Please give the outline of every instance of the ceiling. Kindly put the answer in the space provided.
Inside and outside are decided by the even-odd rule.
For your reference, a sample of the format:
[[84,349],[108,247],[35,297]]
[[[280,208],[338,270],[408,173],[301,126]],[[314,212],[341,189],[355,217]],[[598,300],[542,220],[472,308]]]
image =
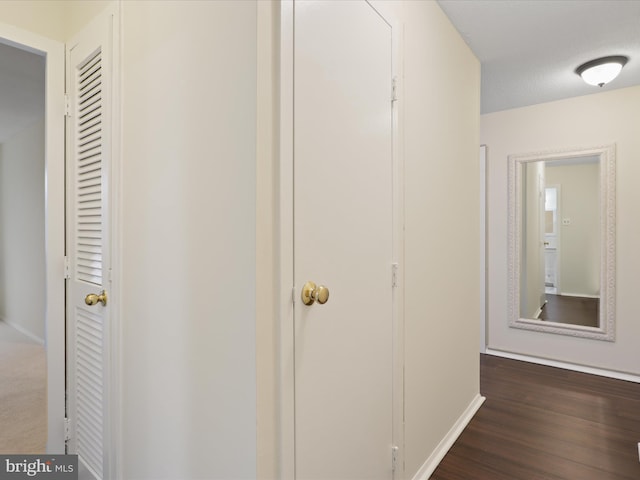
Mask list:
[[0,144],[38,118],[43,118],[45,109],[45,57],[28,51],[22,50],[12,46],[0,43]]
[[[440,5],[482,64],[481,112],[486,113],[632,86],[640,84],[640,0],[437,0]],[[625,55],[630,59],[618,78],[601,88],[588,85],[575,73],[575,69],[584,62],[608,55]]]

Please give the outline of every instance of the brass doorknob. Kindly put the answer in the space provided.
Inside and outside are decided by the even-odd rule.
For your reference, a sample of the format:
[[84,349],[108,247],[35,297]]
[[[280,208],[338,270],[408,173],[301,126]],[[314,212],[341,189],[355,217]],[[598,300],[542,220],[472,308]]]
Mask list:
[[329,292],[328,288],[322,285],[318,286],[313,282],[309,281],[305,283],[302,289],[301,296],[302,301],[306,305],[311,305],[316,301],[320,304],[324,304],[328,301],[329,297]]
[[102,303],[103,307],[107,305],[107,296],[106,291],[103,290],[99,295],[95,294],[88,294],[85,298],[85,303],[90,306],[96,305],[98,303]]

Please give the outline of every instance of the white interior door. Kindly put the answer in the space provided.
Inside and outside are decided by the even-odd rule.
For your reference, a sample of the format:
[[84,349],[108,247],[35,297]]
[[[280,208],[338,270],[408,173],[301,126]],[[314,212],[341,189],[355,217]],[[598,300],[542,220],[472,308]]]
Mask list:
[[67,413],[69,424],[68,452],[78,454],[82,478],[110,478],[107,466],[108,449],[106,445],[109,325],[109,285],[110,247],[108,202],[111,132],[111,83],[112,73],[110,53],[107,47],[111,32],[111,18],[101,17],[90,25],[67,47],[67,89],[70,105],[67,126],[68,137],[67,152],[67,256],[69,260],[69,273],[67,295]]
[[[392,33],[390,25],[365,1],[296,1],[294,17],[294,271],[296,303],[294,309],[295,347],[295,466],[297,479],[380,479],[392,477],[392,368],[393,364],[392,237],[393,160],[392,155]],[[301,289],[308,280],[329,288],[329,300],[324,304],[304,305],[300,298]]]
[[537,271],[538,269],[539,301],[540,309],[542,309],[546,303],[545,272],[545,256],[546,254],[545,243],[545,167],[544,162],[540,162],[542,165],[539,170],[538,182],[538,217],[539,221],[538,228],[539,241],[538,243],[539,247],[538,262]]
[[546,299],[544,281],[545,271],[544,258],[544,162],[528,162],[523,165],[522,173],[523,189],[522,206],[523,210],[522,235],[522,260],[524,267],[521,271],[521,287],[520,318],[537,318]]

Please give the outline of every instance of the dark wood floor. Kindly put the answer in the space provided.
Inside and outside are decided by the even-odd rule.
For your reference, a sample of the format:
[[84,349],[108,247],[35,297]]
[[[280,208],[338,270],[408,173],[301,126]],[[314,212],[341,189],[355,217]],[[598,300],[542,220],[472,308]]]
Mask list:
[[547,303],[542,309],[539,319],[554,322],[595,327],[598,327],[599,299],[595,298],[575,297],[550,294],[546,294]]
[[481,393],[488,398],[430,478],[434,480],[640,480],[640,465],[637,445],[640,440],[640,384],[617,380],[481,354]]

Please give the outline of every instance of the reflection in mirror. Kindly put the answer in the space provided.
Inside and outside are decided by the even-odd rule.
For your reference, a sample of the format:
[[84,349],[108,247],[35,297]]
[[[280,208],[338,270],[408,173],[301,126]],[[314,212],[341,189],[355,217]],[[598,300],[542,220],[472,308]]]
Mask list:
[[[599,156],[530,162],[523,166],[522,183],[522,209],[523,229],[526,233],[522,237],[522,280],[520,314],[522,318],[541,319],[549,322],[564,323],[595,327],[599,327],[598,310],[600,292],[599,185]],[[561,220],[561,228],[557,226],[558,216]]]
[[509,323],[513,327],[607,340],[614,340],[614,307],[615,207],[614,148],[610,146],[580,150],[509,156],[509,270],[510,276]]

